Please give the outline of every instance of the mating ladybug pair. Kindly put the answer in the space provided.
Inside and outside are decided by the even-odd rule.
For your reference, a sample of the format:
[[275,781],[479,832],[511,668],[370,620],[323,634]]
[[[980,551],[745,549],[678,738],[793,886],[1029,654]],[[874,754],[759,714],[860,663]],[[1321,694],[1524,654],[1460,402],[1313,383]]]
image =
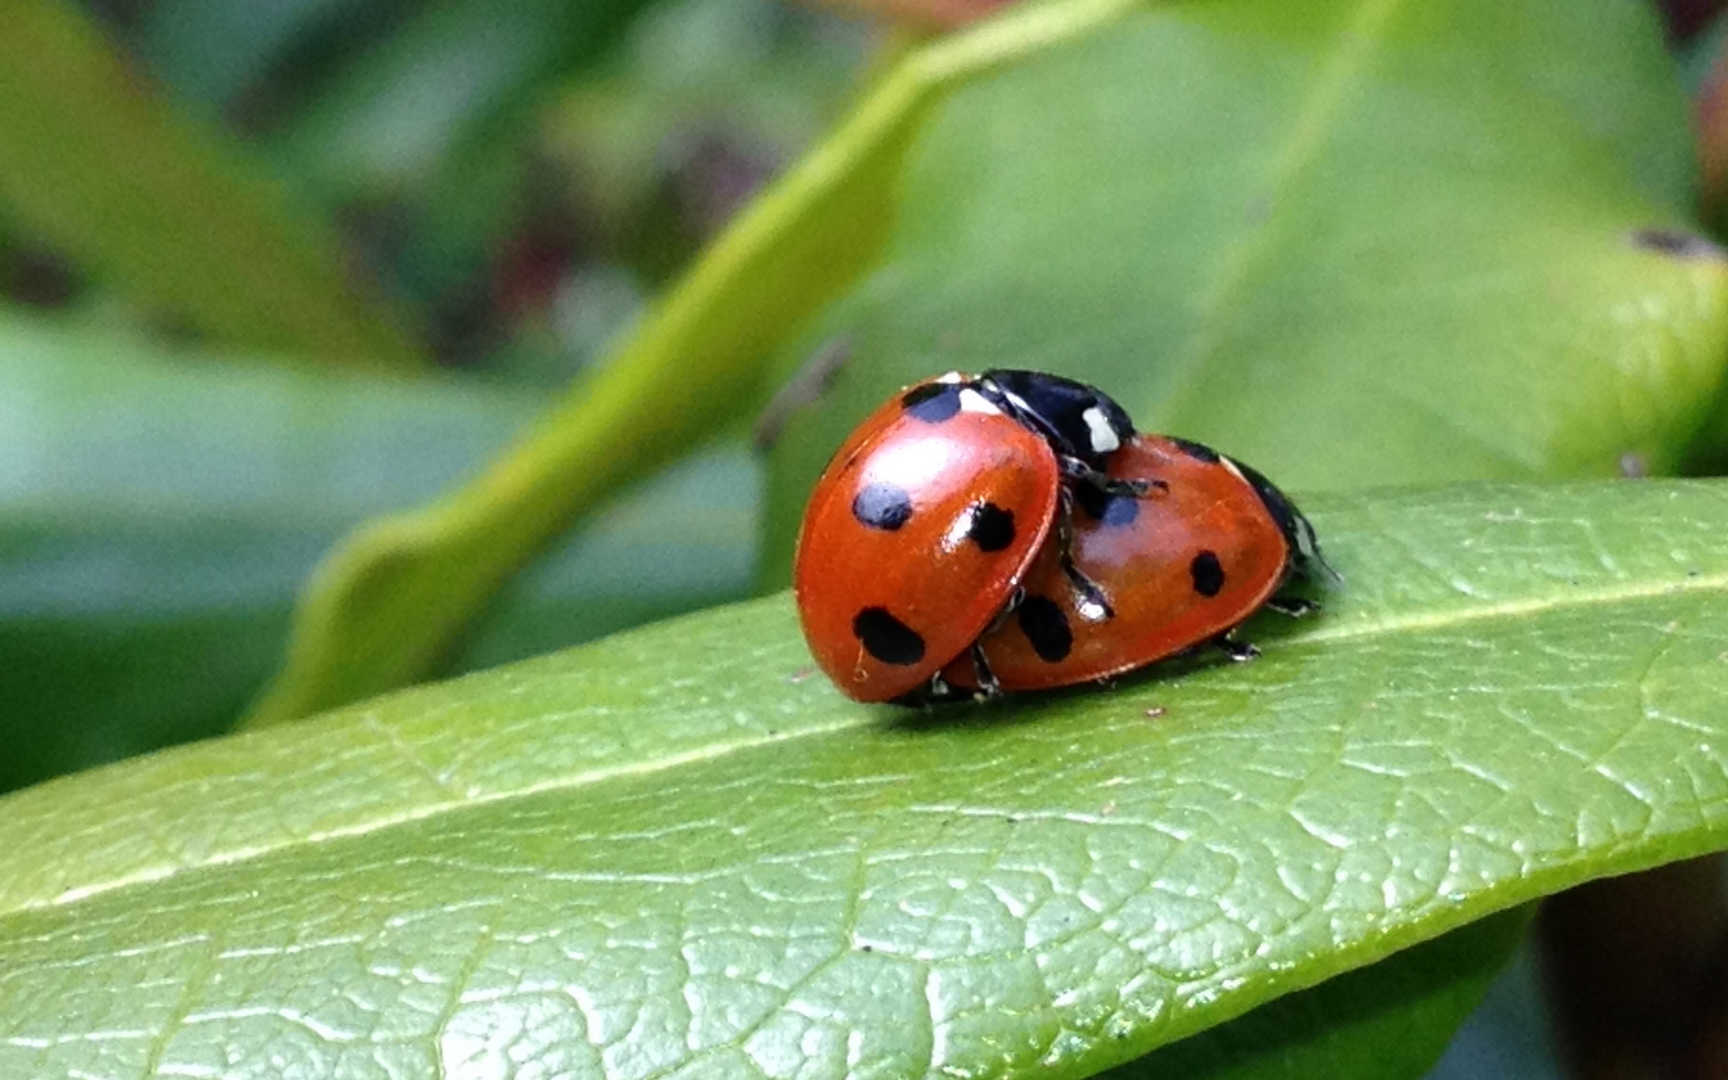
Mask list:
[[1276,595],[1289,578],[1322,563],[1312,527],[1289,500],[1258,472],[1194,442],[1136,432],[1124,408],[1094,387],[1052,374],[994,369],[978,375],[951,373],[911,386],[868,417],[837,451],[811,497],[800,535],[793,577],[806,640],[820,667],[845,694],[861,701],[922,700],[970,692],[1047,689],[1103,678],[1212,641],[1240,660],[1256,655],[1252,647],[1229,639],[1230,631],[1264,605],[1298,615],[1312,604]]

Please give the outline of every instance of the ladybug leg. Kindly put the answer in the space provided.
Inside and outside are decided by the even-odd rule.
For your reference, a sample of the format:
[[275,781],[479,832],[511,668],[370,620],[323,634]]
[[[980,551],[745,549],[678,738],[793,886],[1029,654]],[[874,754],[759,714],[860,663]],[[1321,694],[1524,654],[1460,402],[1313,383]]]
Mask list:
[[1244,662],[1254,659],[1260,655],[1260,650],[1250,643],[1237,641],[1231,636],[1232,630],[1216,636],[1211,640],[1211,644],[1223,651],[1232,662]]
[[975,696],[982,701],[998,696],[1001,692],[1000,684],[993,672],[979,643],[975,641],[970,649],[970,653],[978,688]]
[[1155,492],[1161,494],[1168,491],[1168,485],[1165,481],[1153,479],[1115,479],[1096,469],[1080,458],[1066,455],[1059,455],[1059,462],[1064,478],[1071,482],[1084,482],[1107,495],[1140,498],[1148,497]]
[[1016,586],[1008,600],[994,618],[981,637],[990,633],[1001,627],[1012,613],[1020,607],[1026,597],[1026,589],[1022,586]]
[[1321,610],[1321,603],[1307,598],[1292,596],[1275,596],[1266,601],[1264,607],[1292,618],[1300,618]]
[[1061,558],[1061,568],[1080,599],[1078,610],[1084,616],[1093,621],[1112,619],[1115,614],[1102,589],[1079,569],[1068,554],[1064,553]]
[[920,707],[954,701],[962,696],[961,692],[947,682],[939,672],[931,676],[927,684],[891,700],[892,703],[916,707]]
[[1115,479],[1106,477],[1096,483],[1105,494],[1142,498],[1150,497],[1154,494],[1166,494],[1169,489],[1168,482],[1156,479]]
[[1114,618],[1114,612],[1103,590],[1077,567],[1072,556],[1072,507],[1073,497],[1070,489],[1064,486],[1061,492],[1061,501],[1055,524],[1060,566],[1079,599],[1077,608],[1081,615],[1093,622]]

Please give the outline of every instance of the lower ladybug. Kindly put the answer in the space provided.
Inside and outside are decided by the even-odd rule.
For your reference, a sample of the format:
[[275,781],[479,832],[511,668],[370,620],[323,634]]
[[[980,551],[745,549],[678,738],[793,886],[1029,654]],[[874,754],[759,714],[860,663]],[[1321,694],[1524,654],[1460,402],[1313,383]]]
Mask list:
[[1152,492],[1152,485],[1110,472],[1112,459],[1135,434],[1127,412],[1101,391],[1064,377],[1029,371],[995,370],[975,375],[952,372],[905,389],[863,421],[831,459],[808,504],[795,555],[794,587],[804,632],[817,663],[844,693],[863,701],[880,701],[928,690],[943,667],[974,644],[1011,603],[1053,531],[1060,540],[1051,559],[1080,596],[1102,604],[1097,588],[1066,558],[1067,520],[1078,489],[1081,505],[1098,498],[1141,498]]
[[1151,480],[1156,494],[1152,499],[1130,499],[1078,486],[1070,555],[1100,592],[1104,603],[1072,586],[1054,542],[1041,551],[1010,608],[976,643],[944,668],[939,680],[953,687],[985,691],[1048,689],[1099,679],[1151,663],[1203,643],[1214,642],[1236,659],[1250,659],[1257,650],[1228,636],[1233,629],[1265,605],[1296,615],[1313,608],[1311,601],[1277,595],[1288,579],[1324,566],[1313,529],[1292,502],[1258,472],[1195,442],[1155,435],[1135,435],[1109,461],[1110,476]]

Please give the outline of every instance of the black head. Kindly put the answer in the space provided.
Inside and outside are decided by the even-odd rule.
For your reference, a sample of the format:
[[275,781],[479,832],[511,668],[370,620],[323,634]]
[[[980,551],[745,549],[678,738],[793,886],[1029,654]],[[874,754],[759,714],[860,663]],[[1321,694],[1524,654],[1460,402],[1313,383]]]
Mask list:
[[1136,433],[1127,412],[1107,394],[1085,383],[1048,373],[1014,369],[993,369],[978,376],[978,391],[1017,420],[1045,436],[1059,452],[1080,459],[1098,469],[1106,458]]

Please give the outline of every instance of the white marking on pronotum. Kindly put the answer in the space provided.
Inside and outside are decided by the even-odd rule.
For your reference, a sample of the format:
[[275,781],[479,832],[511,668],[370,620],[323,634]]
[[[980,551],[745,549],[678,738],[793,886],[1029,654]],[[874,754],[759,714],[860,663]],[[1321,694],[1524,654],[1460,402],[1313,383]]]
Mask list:
[[1087,426],[1092,451],[1096,454],[1103,454],[1113,452],[1119,448],[1120,444],[1119,438],[1100,408],[1095,405],[1083,410],[1082,417]]
[[962,382],[965,377],[963,373],[957,370],[953,370],[938,376],[934,381],[944,384],[952,384]]
[[1000,414],[1000,409],[978,392],[970,388],[964,388],[959,391],[960,406],[962,411],[995,415]]
[[1033,411],[1028,403],[1019,395],[997,384],[991,384],[1016,408],[1030,415]]

